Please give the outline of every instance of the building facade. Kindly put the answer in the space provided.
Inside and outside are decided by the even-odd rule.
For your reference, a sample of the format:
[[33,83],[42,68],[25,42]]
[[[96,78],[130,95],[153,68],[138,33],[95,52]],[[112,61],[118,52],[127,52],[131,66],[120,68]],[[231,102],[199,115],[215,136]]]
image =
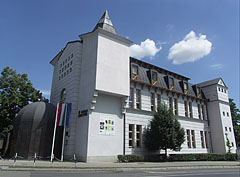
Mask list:
[[69,42],[50,62],[54,67],[50,102],[55,105],[59,102],[67,102],[72,103],[72,111],[70,121],[70,125],[66,128],[66,132],[64,146],[64,155],[65,159],[72,157],[74,153],[79,160],[86,161],[98,160],[102,161],[109,160],[115,160],[119,154],[144,154],[149,153],[144,146],[144,130],[147,126],[157,106],[161,103],[166,103],[171,108],[185,130],[186,134],[186,140],[180,152],[168,152],[172,153],[218,153],[227,152],[226,142],[228,138],[232,146],[232,152],[236,152],[236,147],[228,99],[228,92],[226,86],[221,78],[194,85],[188,82],[189,78],[136,59],[129,56],[129,47],[132,41],[118,35],[106,11],[101,18],[92,32],[80,35],[80,40]]

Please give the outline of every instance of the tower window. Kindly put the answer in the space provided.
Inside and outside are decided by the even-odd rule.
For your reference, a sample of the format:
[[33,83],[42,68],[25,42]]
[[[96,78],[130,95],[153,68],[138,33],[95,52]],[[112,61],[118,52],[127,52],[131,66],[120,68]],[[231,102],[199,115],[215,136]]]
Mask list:
[[138,67],[134,65],[132,65],[132,73],[131,71],[132,75],[132,80],[137,80],[138,78]]
[[191,130],[192,142],[192,147],[195,148],[196,148],[195,138],[195,134],[194,130]]
[[178,115],[178,102],[177,98],[174,98],[174,114],[177,115]]
[[151,93],[151,111],[155,111],[155,94],[153,93]]
[[201,91],[200,87],[195,88],[197,89],[197,97],[200,98],[201,96]]
[[187,101],[184,101],[185,113],[185,117],[188,117],[188,106]]
[[129,124],[129,147],[132,148],[134,147],[134,125],[133,124]]
[[189,115],[191,119],[193,117],[192,108],[192,102],[189,102],[189,113],[191,115]]
[[186,82],[183,83],[184,89],[184,94],[188,94],[188,83]]
[[134,103],[133,105],[134,95],[134,89],[132,88],[130,88],[130,92],[129,101],[129,108],[133,108],[133,107]]
[[141,125],[137,125],[136,130],[136,147],[141,147],[141,142],[142,130],[142,126]]
[[60,102],[63,102],[61,103],[65,102],[66,96],[66,89],[64,89],[66,88],[62,89],[60,97]]
[[157,73],[153,71],[152,72],[152,85],[156,85],[157,83]]
[[136,109],[141,109],[141,90],[137,89],[136,90]]
[[170,77],[169,78],[169,89],[172,90],[173,90],[174,86],[174,79]]

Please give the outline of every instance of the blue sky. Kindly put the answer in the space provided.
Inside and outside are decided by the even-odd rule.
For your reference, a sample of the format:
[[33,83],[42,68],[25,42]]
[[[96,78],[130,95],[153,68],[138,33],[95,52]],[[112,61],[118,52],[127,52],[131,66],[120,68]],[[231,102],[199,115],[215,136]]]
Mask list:
[[119,1],[105,0],[91,0],[87,1],[73,0],[47,0],[35,1],[31,0],[11,1],[0,1],[0,70],[7,66],[17,70],[18,73],[27,73],[35,88],[39,89],[45,93],[47,98],[51,87],[53,67],[49,63],[52,58],[65,46],[68,41],[79,40],[78,35],[92,31],[105,10],[108,10],[112,22],[115,27],[118,34],[133,41],[132,54],[137,56],[142,60],[166,69],[191,78],[190,82],[194,84],[215,78],[222,77],[224,81],[229,88],[229,97],[233,98],[239,107],[239,22],[239,0],[183,0],[179,1],[175,0],[123,0]]

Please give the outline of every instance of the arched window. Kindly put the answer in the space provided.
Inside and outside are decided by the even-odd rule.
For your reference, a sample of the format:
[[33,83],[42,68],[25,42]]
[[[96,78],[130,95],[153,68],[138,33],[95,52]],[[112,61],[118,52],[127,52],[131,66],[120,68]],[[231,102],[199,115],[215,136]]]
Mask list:
[[61,103],[65,102],[66,96],[66,89],[64,89],[66,88],[62,89],[60,97],[60,101]]

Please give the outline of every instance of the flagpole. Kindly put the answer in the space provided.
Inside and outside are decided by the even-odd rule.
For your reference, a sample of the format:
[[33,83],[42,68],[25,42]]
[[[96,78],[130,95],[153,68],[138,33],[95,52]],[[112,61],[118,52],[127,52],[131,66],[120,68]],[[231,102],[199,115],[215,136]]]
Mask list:
[[61,161],[63,161],[64,147],[65,135],[66,123],[67,109],[67,104],[65,104],[65,109],[64,113],[65,111],[64,120],[64,126],[63,133],[62,146],[61,157]]
[[57,107],[55,119],[54,131],[53,136],[52,148],[51,153],[51,163],[52,161],[54,157],[53,158],[54,154],[53,155],[54,151],[54,147],[55,141],[56,127],[57,119],[58,112],[59,104],[58,102]]

